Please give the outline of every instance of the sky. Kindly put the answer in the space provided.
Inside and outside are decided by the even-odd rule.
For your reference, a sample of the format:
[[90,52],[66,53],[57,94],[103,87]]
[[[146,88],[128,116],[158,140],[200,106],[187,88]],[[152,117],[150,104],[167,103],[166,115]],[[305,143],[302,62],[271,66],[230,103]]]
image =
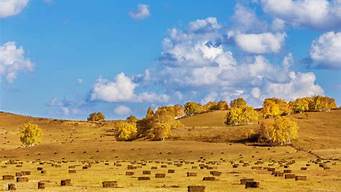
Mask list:
[[140,117],[144,115],[148,106],[155,108],[162,105],[181,104],[190,101],[204,103],[208,101],[231,100],[242,96],[252,105],[256,107],[260,106],[265,97],[276,97],[292,100],[299,97],[318,95],[325,95],[335,98],[341,105],[341,4],[340,0],[207,0],[132,0],[128,1],[118,0],[0,0],[0,111],[36,116],[56,118],[85,119],[90,112],[101,111],[110,119],[124,118],[132,114]]

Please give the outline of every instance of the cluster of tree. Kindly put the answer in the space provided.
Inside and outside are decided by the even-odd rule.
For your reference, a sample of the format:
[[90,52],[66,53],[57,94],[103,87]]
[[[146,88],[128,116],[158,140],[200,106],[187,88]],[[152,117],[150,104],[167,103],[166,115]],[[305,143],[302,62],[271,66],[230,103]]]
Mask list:
[[154,140],[158,140],[160,141],[164,140],[169,137],[171,133],[171,129],[183,126],[180,121],[175,120],[184,115],[184,110],[182,106],[178,105],[173,105],[175,106],[165,106],[158,108],[155,112],[150,108],[148,108],[145,118],[141,119],[142,120],[137,121],[138,131],[141,136],[146,136]]
[[262,113],[264,118],[276,117],[277,116],[282,116],[290,114],[291,111],[289,103],[286,100],[277,98],[268,98],[264,100],[263,104]]
[[247,103],[243,98],[240,98],[233,100],[230,105],[231,106],[227,111],[226,119],[225,123],[228,125],[243,125],[255,122],[257,122],[259,118],[259,115],[257,111],[256,111],[250,106]]
[[20,128],[19,133],[19,137],[22,144],[27,147],[32,146],[39,143],[41,141],[42,135],[42,131],[37,124],[28,123],[24,123]]
[[282,145],[291,144],[293,140],[297,139],[298,137],[298,130],[299,128],[296,122],[292,119],[288,117],[283,117],[279,116],[272,119],[267,119],[260,122],[259,137],[260,141],[263,142],[268,143],[272,145]]
[[333,109],[337,108],[336,102],[335,99],[325,96],[312,96],[314,97],[309,97],[299,98],[289,103],[294,113],[300,113],[310,111],[310,112],[314,112],[329,111]]
[[89,115],[87,119],[89,121],[95,121],[93,122],[104,121],[105,119],[105,117],[103,113],[101,112],[96,112],[89,114]]
[[192,116],[193,115],[202,113],[211,111],[220,110],[226,110],[228,109],[228,105],[226,101],[222,101],[216,102],[211,101],[202,106],[202,104],[195,102],[187,102],[184,106],[185,110],[185,114],[188,116]]

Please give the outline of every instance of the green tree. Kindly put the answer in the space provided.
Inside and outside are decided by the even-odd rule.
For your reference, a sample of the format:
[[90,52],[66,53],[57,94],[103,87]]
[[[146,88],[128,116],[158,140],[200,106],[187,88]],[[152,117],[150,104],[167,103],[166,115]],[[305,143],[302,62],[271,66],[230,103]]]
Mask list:
[[281,117],[279,116],[274,119],[270,119],[262,121],[260,124],[260,135],[262,139],[266,141],[271,143],[273,145],[283,145],[292,143],[292,141],[298,138],[298,130],[299,128],[297,124],[293,119],[286,117]]
[[101,112],[96,112],[89,114],[89,115],[87,119],[89,121],[104,121],[105,119],[105,117],[103,113]]
[[30,123],[25,123],[20,129],[19,133],[20,139],[20,140],[24,146],[31,146],[40,142],[41,140],[42,135],[42,131],[39,127],[38,125]]
[[120,140],[126,141],[131,140],[135,138],[137,133],[137,128],[135,123],[131,123],[124,121],[120,121],[115,124],[116,134],[117,132],[117,138]]

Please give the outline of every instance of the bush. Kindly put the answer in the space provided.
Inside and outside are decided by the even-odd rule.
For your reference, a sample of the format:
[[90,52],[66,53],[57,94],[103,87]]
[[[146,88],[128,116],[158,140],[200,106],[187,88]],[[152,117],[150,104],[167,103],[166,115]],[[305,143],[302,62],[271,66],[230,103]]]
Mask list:
[[248,106],[244,107],[233,107],[229,109],[228,110],[225,123],[228,125],[243,125],[258,121],[259,117],[258,113],[252,107]]
[[38,125],[30,123],[25,123],[20,129],[19,133],[20,139],[20,140],[24,146],[31,146],[40,142],[42,135],[42,131],[38,126]]
[[137,133],[137,128],[135,123],[131,123],[123,121],[117,122],[115,126],[117,134],[117,138],[120,140],[126,141],[134,139]]
[[104,121],[105,119],[105,117],[103,113],[101,112],[93,112],[95,113],[91,113],[87,119],[89,121]]
[[277,117],[273,120],[274,119],[265,120],[260,123],[260,137],[263,141],[268,142],[273,145],[282,145],[289,144],[294,140],[298,138],[298,130],[299,128],[297,124],[293,119],[286,117]]

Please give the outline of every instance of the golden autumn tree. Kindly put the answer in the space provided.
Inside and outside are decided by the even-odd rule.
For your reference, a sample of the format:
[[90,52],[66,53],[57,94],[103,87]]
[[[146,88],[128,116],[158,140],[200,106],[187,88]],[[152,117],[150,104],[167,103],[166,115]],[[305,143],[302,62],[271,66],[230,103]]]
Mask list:
[[134,139],[136,137],[137,131],[136,123],[128,122],[124,121],[120,121],[115,124],[115,128],[117,135],[118,140],[126,141]]
[[264,117],[267,118],[273,117],[286,115],[290,114],[290,110],[291,111],[289,103],[283,99],[275,98],[266,98],[263,103],[263,107],[262,112]]
[[205,109],[201,104],[194,102],[187,102],[184,107],[185,107],[185,112],[187,116],[191,116],[195,114],[201,113],[205,111]]
[[20,127],[19,135],[21,143],[26,147],[31,146],[40,142],[41,140],[42,135],[42,131],[39,127],[38,125],[30,123],[26,123]]
[[304,98],[299,98],[291,102],[290,101],[290,106],[293,112],[296,113],[300,113],[304,112],[309,111],[309,108],[310,98],[306,97]]
[[89,114],[89,115],[87,119],[89,121],[104,121],[105,119],[105,117],[103,113],[101,112],[96,112]]
[[309,110],[312,111],[330,111],[332,109],[337,108],[335,99],[329,97],[323,96],[313,96],[315,97],[311,97],[309,105]]
[[296,122],[292,119],[288,117],[283,117],[279,116],[274,119],[270,119],[264,120],[260,123],[260,135],[262,139],[268,142],[273,145],[280,145],[291,144],[293,140],[297,139],[298,137],[298,130],[299,128]]
[[235,100],[234,99],[231,103],[231,106],[227,111],[225,123],[228,125],[243,125],[251,123],[258,121],[259,117],[259,115],[257,111],[255,111],[252,107],[247,105],[246,101],[243,99],[239,98]]

